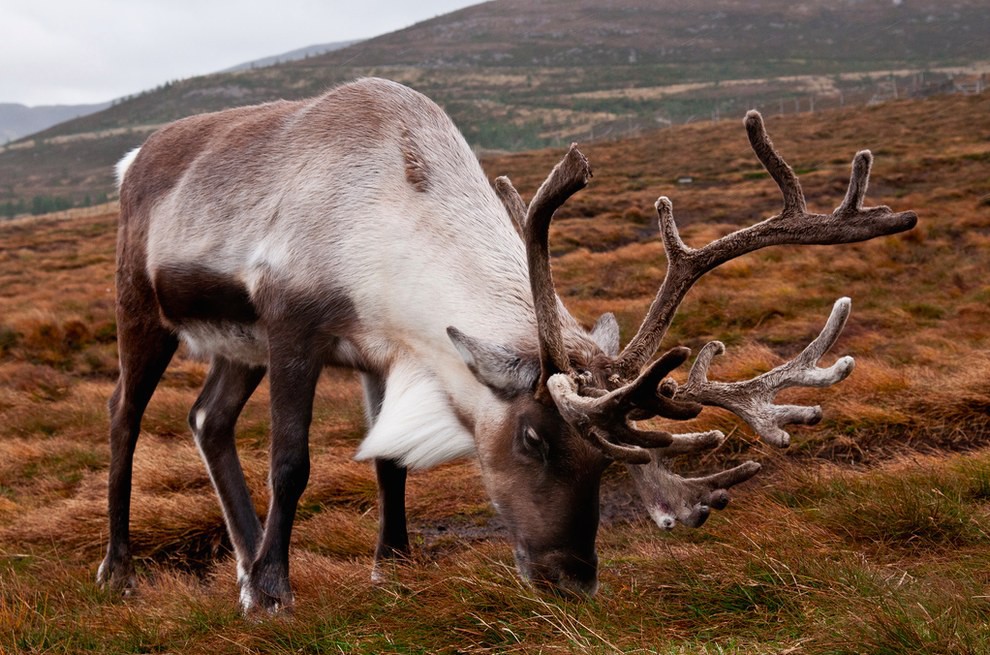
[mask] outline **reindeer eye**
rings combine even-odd
[[[524,438],[528,446],[539,447],[543,442],[543,441],[536,431],[531,426],[526,426],[523,432]]]
[[[533,458],[547,461],[549,453],[549,443],[537,433],[535,429],[528,425],[523,424],[520,429],[517,442],[520,450],[526,455]]]

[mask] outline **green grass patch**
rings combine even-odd
[[[824,527],[851,542],[867,545],[899,549],[939,548],[981,545],[990,543],[990,535],[983,524],[984,514],[974,501],[990,493],[990,476],[985,460],[981,466],[974,463],[960,464],[950,471],[936,471],[886,472],[867,476],[847,473],[818,480],[803,477],[801,486],[788,485],[783,489],[771,492],[772,496],[787,506],[797,509],[806,519]]]

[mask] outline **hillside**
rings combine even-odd
[[[30,107],[22,104],[14,103],[0,103],[0,142],[6,143],[43,130],[60,123],[88,114],[103,110],[110,106],[110,102],[104,103],[81,105],[46,105]]]
[[[218,506],[185,421],[206,369],[181,352],[148,410],[136,459],[132,532],[140,579],[138,596],[122,600],[97,589],[93,582],[105,539],[106,405],[116,374],[113,307],[115,215],[111,207],[0,224],[0,507],[0,652],[322,653],[327,652],[598,652],[988,655],[990,564],[990,271],[990,94],[909,101],[809,115],[766,117],[775,144],[799,173],[811,208],[825,211],[841,202],[854,152],[868,146],[876,157],[867,203],[917,210],[920,225],[910,233],[849,246],[776,248],[745,256],[708,276],[687,296],[666,343],[694,347],[714,337],[729,347],[715,373],[720,380],[751,376],[796,353],[819,329],[835,297],[851,295],[853,314],[833,354],[857,357],[853,376],[832,389],[790,391],[781,400],[822,404],[826,417],[818,426],[796,429],[790,450],[770,450],[724,412],[709,409],[683,429],[718,427],[731,434],[727,444],[701,461],[676,463],[678,470],[715,470],[744,458],[759,458],[765,469],[700,529],[659,533],[643,512],[619,466],[606,477],[600,547],[602,588],[594,601],[575,602],[539,594],[517,581],[510,548],[470,461],[411,476],[408,505],[414,558],[381,587],[368,583],[376,526],[374,471],[351,458],[363,431],[359,384],[352,373],[329,370],[319,386],[311,437],[312,472],[293,534],[292,565],[297,607],[294,618],[253,622],[238,616],[234,569]],[[749,150],[740,120],[679,126],[630,139],[582,145],[594,168],[592,183],[559,213],[551,237],[556,286],[576,317],[589,324],[603,311],[615,311],[628,341],[656,290],[664,265],[651,205],[660,193],[671,197],[684,240],[693,247],[777,211],[780,195]],[[263,384],[238,423],[238,440],[250,487],[262,512],[267,494],[267,387]],[[507,173],[527,199],[563,152],[558,148],[483,159],[489,177]]]
[[[45,130],[61,123],[106,109],[115,103],[109,102],[81,105],[57,105],[29,107],[18,103],[0,103],[0,143],[7,143]],[[240,64],[219,72],[226,73],[265,67],[280,63],[303,59],[352,45],[358,41],[339,42],[318,44],[263,58]]]
[[[902,2],[883,0],[736,2],[596,0],[529,2],[510,0],[480,4],[329,53],[269,67],[207,76],[171,83],[125,100],[97,114],[64,123],[0,151],[0,208],[30,207],[34,197],[62,197],[75,204],[113,192],[111,164],[160,125],[181,116],[281,98],[307,97],[359,76],[378,75],[406,83],[440,102],[479,150],[513,151],[636,134],[662,125],[737,116],[753,106],[772,114],[815,110],[953,90],[952,79],[963,73],[990,73],[984,42],[990,31],[990,11],[981,0]]]
[[[347,52],[331,53],[324,60],[341,65],[378,66],[406,65],[429,66],[488,65],[501,67],[626,65],[632,63],[659,65],[701,65],[725,72],[725,80],[743,76],[766,77],[768,63],[773,66],[801,65],[824,72],[830,66],[835,71],[876,70],[907,62],[922,66],[938,62],[965,62],[987,58],[982,41],[990,28],[986,7],[972,0],[899,2],[888,0],[791,1],[787,0],[722,0],[710,3],[694,0],[573,2],[568,0],[506,0],[475,5],[369,41]],[[745,69],[758,75],[739,75]]]

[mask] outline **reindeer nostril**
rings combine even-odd
[[[670,530],[674,528],[676,523],[675,519],[671,517],[666,517],[661,520],[659,526],[660,527],[665,530]]]

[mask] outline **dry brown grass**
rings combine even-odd
[[[382,589],[367,583],[377,522],[373,471],[350,459],[363,428],[359,385],[349,372],[328,372],[319,387],[312,437],[312,474],[294,534],[293,575],[299,606],[296,618],[253,624],[240,620],[222,517],[184,420],[206,370],[181,352],[149,407],[136,457],[132,536],[141,567],[141,594],[125,602],[98,591],[91,581],[105,541],[106,403],[116,374],[112,286],[115,219],[112,209],[93,215],[0,224],[0,653],[12,652],[530,652],[915,652],[986,653],[990,480],[990,356],[986,327],[990,321],[990,208],[987,191],[990,95],[892,104],[871,110],[767,121],[779,148],[800,172],[812,208],[829,209],[840,201],[853,152],[867,145],[877,156],[870,201],[918,211],[921,224],[913,233],[846,247],[775,249],[747,256],[709,275],[689,294],[667,340],[695,348],[716,337],[730,347],[714,368],[719,377],[752,376],[796,353],[819,329],[836,297],[850,294],[854,312],[835,352],[857,356],[855,373],[835,389],[788,391],[788,400],[823,404],[826,419],[818,427],[796,430],[795,446],[786,452],[768,450],[724,412],[709,410],[685,428],[718,427],[734,435],[717,453],[685,467],[713,468],[744,457],[761,457],[769,468],[701,531],[656,534],[637,508],[622,472],[607,475],[606,496],[617,509],[601,532],[603,590],[596,601],[578,604],[537,595],[519,582],[473,462],[456,463],[409,479],[409,510],[416,556]],[[774,212],[778,194],[749,151],[740,124],[689,125],[636,141],[589,144],[585,149],[597,173],[590,186],[563,210],[552,235],[557,286],[574,313],[589,325],[603,311],[616,311],[626,340],[633,334],[664,272],[664,259],[651,206],[658,194],[671,195],[686,242],[697,245]],[[263,384],[237,426],[245,471],[260,512],[267,502],[267,389]],[[538,152],[484,162],[491,175],[509,173],[526,196],[534,190],[560,152]]]

